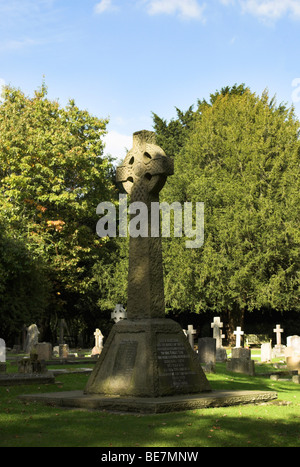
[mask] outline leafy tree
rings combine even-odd
[[[35,320],[39,318],[42,311],[46,308],[49,297],[50,288],[45,271],[45,266],[33,258],[26,246],[22,238],[18,238],[14,233],[7,231],[1,218],[0,229],[0,320],[1,324],[0,329],[1,335],[5,337],[8,342],[14,342],[14,334],[18,335],[22,329],[23,324],[31,320]]]
[[[64,109],[55,101],[50,101],[47,97],[47,89],[44,83],[31,99],[19,90],[7,87],[0,108],[0,177],[1,207],[7,228],[12,230],[18,238],[22,237],[23,242],[33,261],[47,266],[47,276],[50,281],[52,291],[47,312],[45,306],[40,318],[46,328],[50,326],[52,320],[57,317],[83,319],[86,313],[97,313],[97,299],[102,298],[92,271],[94,263],[106,256],[113,247],[113,241],[108,239],[99,239],[96,235],[95,228],[97,220],[96,209],[99,202],[113,199],[115,195],[115,188],[113,184],[113,167],[110,159],[102,157],[103,149],[103,139],[108,121],[92,116],[86,111],[80,110],[72,99]]]
[[[165,239],[166,298],[168,307],[200,312],[212,310],[227,316],[231,331],[236,324],[241,324],[245,309],[252,310],[267,307],[280,311],[299,310],[299,154],[299,122],[296,118],[293,109],[288,109],[283,105],[276,106],[275,99],[270,99],[266,91],[259,98],[243,85],[225,89],[213,95],[210,103],[200,102],[194,115],[192,129],[186,132],[182,146],[178,143],[178,151],[175,155],[175,175],[171,177],[162,193],[165,201],[188,201],[205,203],[205,242],[202,248],[188,251],[184,246],[185,239]],[[161,138],[165,138],[171,126],[166,124]]]

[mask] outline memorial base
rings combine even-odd
[[[114,325],[84,391],[85,394],[94,394],[141,397],[157,397],[198,393],[212,390],[197,356],[191,347],[179,324],[172,320],[166,319],[137,319],[135,320],[123,320]]]
[[[19,396],[20,399],[26,402],[38,402],[52,406],[58,406],[68,408],[77,408],[89,410],[103,410],[113,412],[132,413],[151,414],[166,413],[190,410],[250,404],[265,403],[277,399],[277,393],[272,391],[254,391],[248,390],[242,391],[239,390],[235,391],[213,391],[190,395],[181,395],[151,398],[137,397],[126,397],[95,395],[87,395],[80,391],[75,391],[51,393],[28,394]]]

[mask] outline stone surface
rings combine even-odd
[[[0,363],[5,364],[6,362],[6,345],[4,339],[0,338]]]
[[[228,360],[226,364],[226,369],[229,371],[246,374],[252,376],[254,376],[255,372],[255,365],[254,361],[250,359],[250,360],[242,358],[235,358]]]
[[[244,331],[241,330],[241,327],[237,327],[237,328],[234,332],[235,337],[236,335],[236,346],[237,348],[241,347],[241,338],[244,334]]]
[[[85,393],[109,394],[148,397],[157,397],[175,394],[195,393],[210,390],[210,386],[201,367],[197,354],[192,349],[179,324],[169,319],[146,320],[125,320],[115,324],[109,336],[102,352],[85,389]]]
[[[287,357],[286,359],[287,367],[291,370],[296,370],[300,371],[300,357]]]
[[[50,360],[52,357],[52,345],[53,344],[44,342],[42,343],[37,343],[35,347],[36,352],[39,360]]]
[[[148,208],[148,235],[144,237],[136,237],[130,236],[129,245],[128,299],[127,304],[127,319],[156,318],[164,318],[165,314],[164,291],[162,261],[161,240],[160,236],[154,237],[150,236],[151,228],[151,202],[159,202],[159,193],[167,180],[167,176],[173,174],[173,162],[155,142],[155,133],[144,130],[133,134],[133,148],[128,152],[122,165],[117,168],[117,181],[121,183],[130,197],[131,204],[135,202],[143,202]]]
[[[151,203],[159,201],[159,193],[166,181],[168,175],[173,174],[173,162],[156,143],[154,133],[143,130],[133,134],[133,148],[128,152],[122,165],[117,168],[117,182],[122,183],[124,189],[130,195],[131,207],[135,202],[147,208],[144,220],[149,235],[130,236],[129,245],[128,295],[127,308],[127,319],[117,322],[112,329],[84,391],[87,394],[101,394],[126,396],[153,397],[209,391],[210,387],[196,354],[192,349],[180,326],[174,321],[165,318],[165,311],[162,254],[160,228],[157,229],[158,236],[151,236]]]
[[[239,347],[237,348],[232,348],[231,351],[231,355],[232,359],[237,359],[235,358],[244,359],[251,359],[251,350],[246,348]]]
[[[223,323],[221,322],[220,317],[214,317],[214,320],[212,324],[211,322],[211,327],[213,330],[213,336],[216,340],[216,361],[219,362],[225,362],[227,359],[227,355],[226,350],[222,345],[222,340],[225,336],[222,332],[221,330],[223,326]]]
[[[163,413],[207,408],[260,403],[271,401],[277,398],[277,393],[272,391],[218,391],[204,392],[194,395],[180,395],[169,397],[150,398],[136,397],[125,398],[117,396],[113,397],[94,395],[87,395],[80,391],[71,391],[67,392],[20,395],[20,400],[42,402],[50,405],[67,407],[72,408],[72,407],[88,409],[108,410],[114,412],[155,413]]]
[[[27,333],[24,351],[26,352],[24,353],[30,353],[33,348],[38,342],[39,331],[36,324],[31,324],[27,329]]]
[[[272,358],[272,347],[271,343],[262,343],[261,346],[261,362],[271,362]]]
[[[18,373],[23,374],[40,374],[45,373],[47,372],[45,360],[39,360],[37,354],[32,354],[29,359],[26,357],[19,360],[18,363]]]
[[[125,309],[122,304],[117,304],[115,307],[114,311],[111,314],[111,318],[116,324],[119,320],[123,319],[126,319],[127,317],[127,313]]]
[[[0,375],[0,386],[6,386],[23,385],[38,384],[36,383],[43,384],[53,384],[55,381],[55,376],[49,372],[41,374],[19,374],[21,373],[12,374],[8,373],[4,375]]]
[[[226,369],[229,371],[247,374],[251,376],[255,375],[255,362],[251,358],[251,350],[246,348],[238,347],[240,348],[231,348],[231,358],[226,364]]]
[[[215,364],[216,360],[216,338],[205,337],[203,338],[199,338],[198,341],[198,357],[200,362],[203,363],[211,363]]]
[[[292,378],[292,382],[296,384],[300,384],[300,375],[293,375]]]
[[[280,324],[277,324],[275,329],[273,329],[273,331],[276,335],[276,345],[280,346],[282,342],[281,341],[281,334],[285,330],[281,329]]]

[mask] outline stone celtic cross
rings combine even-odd
[[[130,237],[129,252],[128,292],[127,313],[128,319],[164,318],[165,314],[161,243],[161,237],[151,237],[151,202],[159,202],[159,193],[163,187],[169,175],[173,175],[173,162],[156,143],[155,133],[145,130],[133,134],[133,148],[128,152],[122,165],[117,168],[116,178],[118,182],[122,183],[124,189],[130,196],[131,203],[138,202],[143,202],[147,208],[148,224],[148,236]]]

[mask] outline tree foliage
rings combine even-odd
[[[166,239],[164,245],[166,300],[170,308],[200,312],[212,310],[219,313],[230,312],[239,318],[245,309],[252,310],[267,307],[280,311],[299,310],[299,220],[300,216],[299,183],[299,122],[296,118],[293,110],[281,105],[277,106],[275,99],[270,99],[267,92],[258,97],[242,84],[211,95],[211,102],[198,101],[198,108],[191,117],[189,108],[190,127],[188,131],[180,118],[169,123],[154,117],[155,129],[159,132],[161,145],[168,147],[168,139],[173,134],[173,127],[179,128],[175,155],[175,175],[171,177],[162,193],[165,201],[188,201],[205,203],[205,241],[202,248],[188,251],[184,246],[185,239]]]
[[[99,297],[97,283],[92,273],[92,267],[97,260],[107,257],[112,246],[112,240],[96,238],[95,229],[97,220],[96,207],[100,201],[114,199],[115,191],[113,183],[113,167],[110,160],[102,157],[103,149],[103,137],[106,131],[107,121],[90,115],[87,111],[81,111],[72,100],[64,109],[55,101],[50,101],[47,97],[47,89],[44,83],[31,99],[19,90],[7,87],[0,108],[0,196],[2,218],[6,231],[11,232],[10,236],[22,245],[20,251],[24,250],[35,268],[42,267],[51,286],[51,295],[47,306],[41,305],[40,320],[49,323],[52,317],[82,317],[87,312],[92,312],[95,316]],[[18,265],[21,275],[28,277],[32,275],[22,262]],[[30,316],[24,311],[24,320],[28,325],[35,315]],[[17,256],[12,256],[12,269],[16,266]],[[24,290],[19,287],[20,300],[24,299]],[[13,316],[13,306],[10,311]]]

